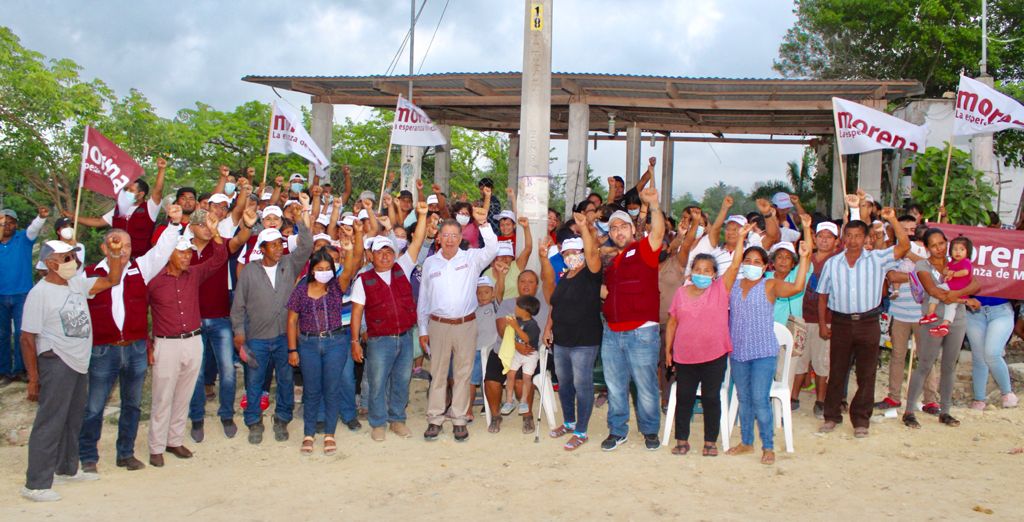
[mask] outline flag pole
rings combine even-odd
[[[841,140],[839,133],[838,114],[836,110],[834,98],[833,100],[833,116],[835,132],[836,147],[836,151],[839,155],[839,162],[841,179],[844,199],[844,206],[845,204],[845,198],[848,188],[846,179],[846,165],[845,158],[842,151]]]
[[[947,157],[943,182],[940,200],[940,210],[937,222],[941,224],[944,216],[941,209],[944,207],[949,173],[951,165],[951,159],[953,147],[953,136],[951,136],[949,140]]]
[[[378,198],[378,213],[380,213],[382,206],[382,201],[387,178],[394,131],[393,122],[391,131],[389,134],[389,139],[386,151],[386,155],[380,190],[380,194]],[[396,116],[398,109],[398,102],[399,104],[402,97],[399,93],[396,105]]]
[[[85,129],[85,133],[83,137],[83,147],[80,170],[80,175],[76,198],[74,215],[73,220],[73,236],[72,241],[77,242],[77,232],[80,208],[80,204],[82,189],[84,182],[84,175],[86,162],[88,151],[88,132],[90,127],[87,125]]]
[[[272,102],[272,108],[269,122],[268,123],[268,133],[262,179],[260,186],[265,186],[267,176],[269,161],[269,150],[274,118],[274,107],[276,106],[276,102]],[[262,193],[257,196],[262,197]]]

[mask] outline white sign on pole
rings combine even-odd
[[[1012,98],[978,81],[961,75],[957,94],[954,115],[954,136],[966,136],[991,133],[1007,129],[1024,129],[1024,106]]]
[[[298,154],[311,162],[318,177],[322,179],[327,178],[327,168],[329,161],[302,125],[302,118],[289,108],[279,104],[275,101],[272,106],[272,126],[270,134],[268,149],[269,153]]]
[[[883,149],[905,149],[921,153],[926,147],[927,125],[918,126],[896,117],[851,101],[832,97],[837,129],[837,135],[840,141],[840,149],[844,155],[866,152]]]
[[[425,112],[410,101],[399,96],[392,128],[392,135],[391,140],[393,144],[427,147],[432,146],[445,145],[447,141],[442,133],[432,122]]]

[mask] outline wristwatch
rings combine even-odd
[[[293,348],[290,348],[286,351],[290,354],[291,353],[297,353],[297,349]]]

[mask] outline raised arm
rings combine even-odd
[[[50,213],[50,209],[46,207],[40,206],[37,210],[37,215],[28,226],[25,231],[26,238],[34,242],[41,232]]]
[[[516,260],[517,265],[520,271],[525,270],[533,248],[533,240],[528,219],[524,217],[519,217],[517,221],[523,232],[523,248]],[[540,252],[539,255],[544,256],[547,252]]]
[[[657,159],[653,156],[649,158],[649,164],[643,175],[641,177],[635,187],[638,193],[643,191],[647,185],[653,178],[654,169]]]
[[[150,197],[154,204],[160,205],[163,195],[163,191],[165,182],[165,178],[167,163],[164,158],[158,158],[156,162],[158,169],[156,180],[151,188]]]
[[[428,208],[426,202],[417,202],[415,206],[415,211],[417,215],[416,227],[413,233],[412,239],[407,249],[407,253],[414,263],[418,258],[419,254],[424,242],[426,236],[427,220],[427,216]]]
[[[700,208],[694,208],[690,210],[690,216],[689,227],[681,242],[678,253],[676,255],[677,262],[685,269],[688,265],[689,257],[693,247],[696,243],[696,232],[699,225],[702,214]]]
[[[771,279],[773,298],[786,298],[794,296],[804,291],[807,279],[807,274],[810,263],[810,258],[813,248],[808,242],[802,242],[800,246],[800,260],[796,279],[792,284],[781,279]]]
[[[599,247],[594,232],[591,227],[587,222],[585,214],[577,212],[573,214],[573,218],[580,232],[580,236],[583,240],[585,261],[588,269],[592,273],[600,273],[602,268]],[[547,260],[547,251],[546,249],[539,253],[543,259]]]
[[[110,288],[120,284],[122,272],[128,256],[122,252],[122,248],[121,237],[117,234],[110,234],[101,246],[102,251],[106,257],[109,271],[107,276],[103,278],[97,278],[89,292],[90,295],[96,295]]]
[[[775,210],[771,205],[769,201],[763,198],[756,199],[756,204],[759,212],[765,220],[765,235],[762,241],[762,248],[768,250],[781,239],[781,232]]]
[[[246,182],[244,184],[239,182],[234,206],[231,211],[230,217],[234,226],[243,221],[243,215],[246,209],[252,193],[253,189],[252,185]],[[244,180],[246,178],[240,178],[240,180]]]
[[[336,239],[337,225],[340,215],[341,208],[343,204],[343,200],[339,197],[334,199],[332,203],[332,208],[326,233],[332,238],[332,240]]]
[[[433,193],[438,199],[438,204],[440,216],[444,219],[451,219],[450,209],[448,208],[447,199],[443,193],[442,193],[439,185],[435,183],[432,186]]]
[[[743,248],[737,248],[734,250],[732,263],[723,275],[723,282],[727,291],[732,288],[736,280],[743,258]],[[745,237],[753,228],[755,224],[749,223],[740,228],[740,237]]]
[[[217,183],[214,188],[212,192],[213,194],[220,193],[224,193],[224,188],[227,182],[228,175],[230,174],[229,168],[225,165],[220,165],[218,170],[219,175]]]
[[[718,245],[719,239],[723,225],[734,202],[732,196],[726,195],[723,199],[722,205],[716,218],[709,228],[708,233],[709,242],[712,247],[716,247]]]
[[[891,224],[897,239],[897,243],[894,247],[893,255],[897,259],[902,259],[910,250],[911,243],[909,237],[903,227],[898,224],[894,209],[887,207],[881,211],[881,217]]]
[[[348,165],[344,165],[342,170],[344,178],[344,190],[340,196],[343,205],[348,203],[352,193],[351,169]]]
[[[515,189],[512,187],[506,187],[506,193],[509,204],[509,209],[516,213],[518,213],[516,204],[516,200]]]
[[[657,252],[661,248],[665,233],[665,223],[664,214],[660,211],[658,191],[654,188],[647,188],[640,192],[641,200],[648,205],[650,213],[651,225],[651,229],[647,239],[652,250]]]
[[[343,293],[348,291],[361,265],[364,254],[363,234],[360,227],[354,227],[353,240],[353,250],[345,260],[343,270],[341,276],[337,278],[339,287]],[[353,327],[352,331],[358,333],[357,323],[353,323]]]
[[[252,228],[254,227],[258,217],[256,211],[256,202],[246,199],[239,205],[246,207],[241,219],[242,225],[239,230],[228,242],[228,247],[229,253],[233,254],[239,250],[241,246],[246,244],[250,238],[252,233]]]

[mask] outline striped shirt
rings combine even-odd
[[[817,289],[818,294],[828,294],[828,308],[835,312],[847,314],[865,313],[879,306],[882,296],[883,281],[886,273],[896,268],[898,263],[894,256],[894,246],[883,250],[863,250],[852,268],[848,263],[845,250],[827,261],[822,270]]]

